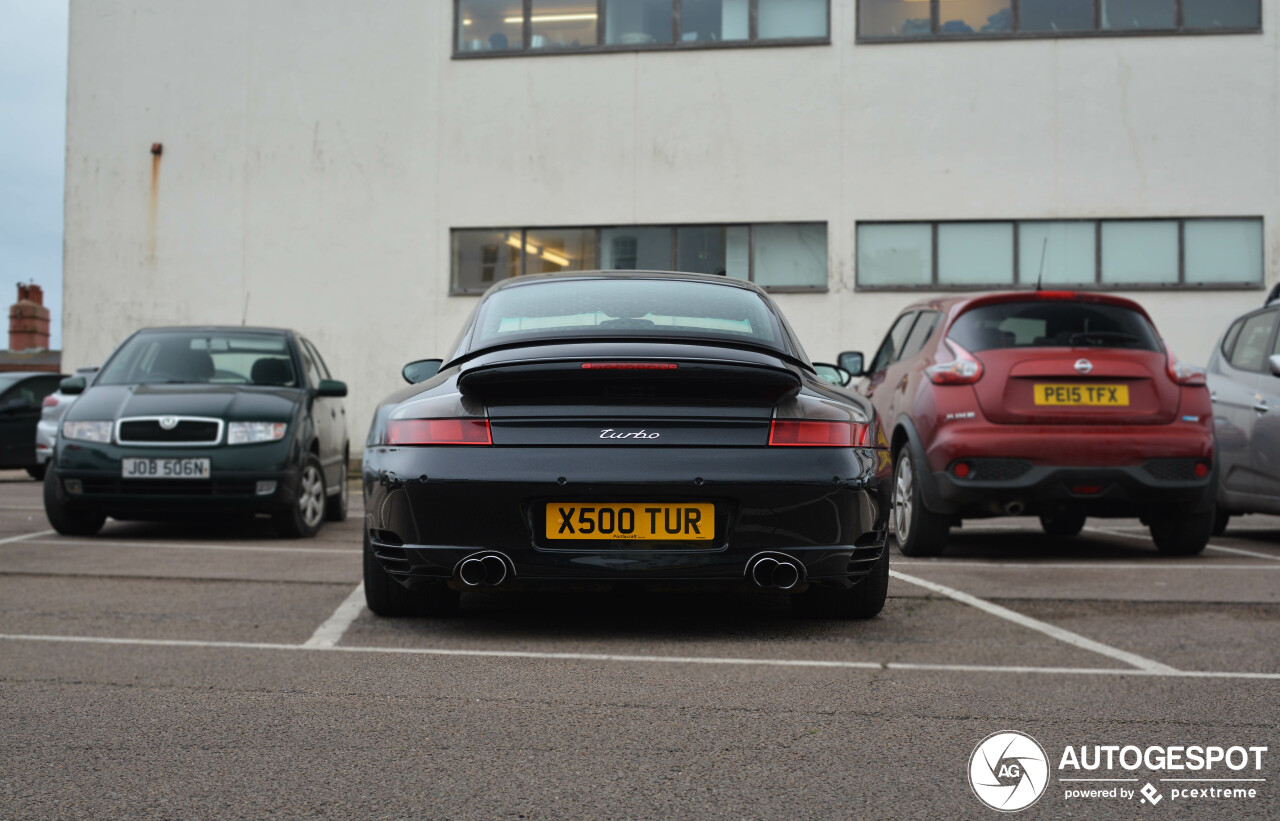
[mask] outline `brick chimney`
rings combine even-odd
[[[47,350],[50,338],[50,314],[48,309],[43,306],[43,292],[41,287],[32,283],[18,285],[18,301],[10,308],[9,351],[22,351],[35,349]]]

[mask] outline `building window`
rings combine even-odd
[[[956,290],[1048,286],[1084,289],[1223,288],[1261,288],[1264,280],[1263,222],[1261,218],[1189,218],[1179,219],[1044,221],[992,221],[924,223],[859,223],[857,227],[857,287],[861,290],[951,289]]]
[[[452,255],[451,294],[479,294],[501,279],[527,274],[582,270],[670,270],[728,276],[751,281],[771,291],[826,291],[828,266],[826,225],[822,223],[766,223],[760,224],[714,225],[454,229],[451,233]]]
[[[801,45],[830,43],[830,0],[455,0],[455,56],[475,57],[598,51],[622,51],[788,43]]]
[[[874,42],[931,39],[1038,37],[1148,33],[1184,33],[1261,32],[1261,0],[858,0],[858,40]]]

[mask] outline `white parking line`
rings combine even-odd
[[[180,544],[168,542],[138,542],[101,539],[97,540],[69,539],[32,539],[31,543],[35,544],[71,547],[96,547],[101,548],[114,546],[177,550],[195,550],[308,553],[359,555],[361,551],[356,549],[237,545],[213,544]],[[50,535],[55,531],[46,531],[32,536]]]
[[[1271,560],[1280,562],[1280,556],[1262,553],[1217,545],[1209,544],[1206,549]],[[1152,543],[1149,536],[1128,533],[1117,530],[1093,527],[1085,527],[1084,530],[1093,532],[1106,534]]]
[[[985,569],[1067,569],[1089,571],[1138,570],[1179,570],[1200,572],[1214,570],[1280,570],[1280,564],[1201,564],[1113,563],[1106,560],[1072,563],[1065,562],[1019,563],[1014,562],[917,559],[908,561],[894,559],[894,565],[898,567],[912,567],[926,569],[932,567],[980,568]]]
[[[938,593],[1019,625],[1042,633],[1062,642],[1118,660],[1148,672],[1166,674],[1178,672],[1173,668],[1156,661],[1101,643],[1067,630],[1024,615],[950,587],[896,571],[890,569],[890,575],[900,580]]]
[[[365,599],[363,581],[347,597],[327,620],[321,625],[303,646],[311,648],[331,648],[337,645],[346,631],[363,610],[365,606]]]
[[[30,540],[34,540],[40,537],[51,535],[56,532],[52,530],[46,530],[35,532],[17,536],[0,539],[0,545],[26,541]]]
[[[1143,676],[1173,678],[1192,678],[1280,680],[1280,673],[1213,671],[1183,671],[1171,669],[1089,668],[875,662],[755,658],[699,657],[524,651],[362,646],[308,646],[304,644],[288,644],[47,635],[0,634],[0,641],[17,641],[187,648],[322,652],[463,657],[671,664],[716,665],[897,671],[954,672],[1111,676]]]

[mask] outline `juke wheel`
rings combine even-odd
[[[1154,513],[1150,518],[1149,528],[1151,537],[1160,553],[1175,556],[1187,556],[1201,553],[1210,539],[1214,525],[1215,511],[1211,509],[1206,512],[1187,514],[1162,511]]]
[[[904,444],[896,454],[893,490],[893,522],[892,533],[902,554],[911,557],[927,557],[940,555],[945,548],[950,526],[948,518],[932,512],[924,506],[916,466],[909,447]]]

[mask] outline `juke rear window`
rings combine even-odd
[[[706,283],[659,280],[606,280],[547,282],[511,287],[491,293],[480,307],[469,349],[476,350],[500,344],[541,339],[632,337],[649,337],[740,340],[789,352],[777,317],[757,294],[745,289]]]
[[[1038,300],[1023,302],[1005,302],[979,306],[964,313],[956,319],[947,337],[971,352],[999,349],[1045,347],[1086,347],[1131,349],[1160,351],[1161,344],[1153,328],[1141,314],[1121,306],[1087,302]]]

